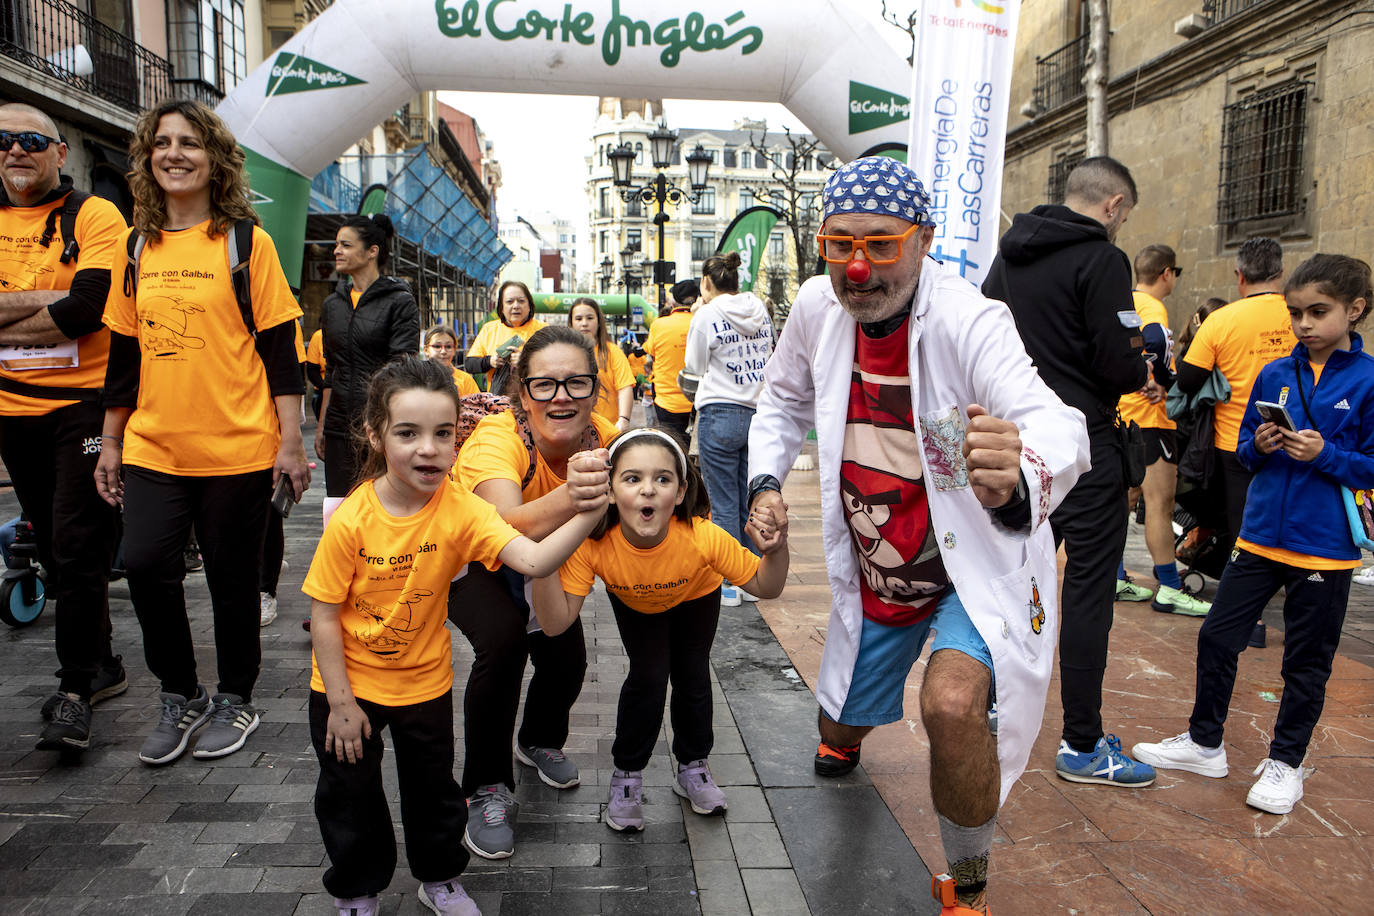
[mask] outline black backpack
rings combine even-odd
[[[252,311],[251,285],[249,268],[253,244],[253,230],[256,223],[251,219],[245,218],[233,221],[226,234],[226,240],[233,291],[243,321],[250,335],[256,338],[256,329]],[[127,297],[132,298],[136,295],[141,255],[146,243],[146,237],[136,229],[127,238],[127,262],[124,275],[123,293]]]
[[[75,233],[75,223],[82,205],[93,196],[90,192],[73,189],[66,197],[62,206],[49,211],[39,243],[43,247],[47,249],[59,227],[59,218],[61,237],[66,243],[60,256],[60,263],[64,265],[77,261],[79,254],[79,247]]]

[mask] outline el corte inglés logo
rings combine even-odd
[[[284,52],[278,55],[272,67],[266,89],[266,96],[286,94],[362,84],[366,81],[300,55]]]
[[[849,113],[848,128],[851,135],[909,120],[910,116],[910,100],[906,97],[857,82],[849,81]]]

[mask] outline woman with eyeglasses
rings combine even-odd
[[[499,286],[495,311],[497,320],[483,325],[466,355],[463,368],[474,376],[485,373],[487,390],[495,394],[515,394],[507,390],[512,367],[518,359],[521,348],[531,336],[546,325],[542,320],[535,318],[533,297],[528,287],[521,281],[505,281]]]
[[[580,623],[554,638],[540,632],[529,605],[527,580],[504,569],[493,571],[475,562],[452,585],[449,598],[449,618],[469,639],[476,654],[464,695],[465,746],[462,785],[471,810],[465,840],[474,853],[495,860],[512,855],[517,807],[513,795],[512,741],[526,657],[535,665],[519,733],[515,737],[515,755],[523,764],[535,767],[542,782],[562,790],[579,784],[578,769],[561,751],[568,734],[568,714],[579,693],[586,667],[586,651]],[[534,333],[521,349],[512,386],[513,410],[483,418],[463,445],[458,483],[495,506],[508,523],[538,541],[609,490],[606,444],[619,432],[614,424],[594,414],[599,386],[594,349],[581,333],[565,326],[548,326]]]

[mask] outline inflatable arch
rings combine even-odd
[[[255,206],[275,239],[288,277],[299,277],[310,179],[417,92],[452,89],[489,91],[782,102],[832,151],[846,160],[879,143],[908,140],[910,68],[877,31],[832,0],[688,0],[681,4],[633,0],[338,0],[239,84],[217,108],[247,153]],[[584,142],[582,137],[568,137],[570,146]]]

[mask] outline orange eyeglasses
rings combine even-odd
[[[866,259],[873,264],[882,265],[894,263],[901,258],[903,243],[921,226],[914,223],[906,232],[900,235],[873,235],[860,238],[844,235],[817,235],[821,256],[827,263],[844,264],[853,259],[857,251],[863,251]]]

